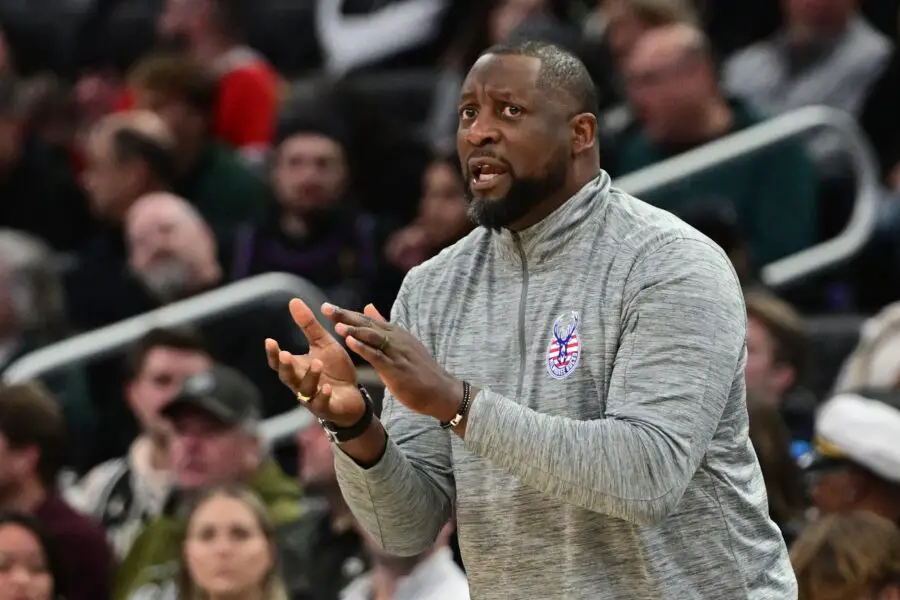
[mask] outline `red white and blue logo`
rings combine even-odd
[[[581,344],[577,332],[579,321],[579,314],[573,311],[559,316],[554,323],[552,333],[552,338],[548,346],[546,358],[549,375],[554,379],[560,380],[566,378],[574,371],[578,364],[581,352]]]

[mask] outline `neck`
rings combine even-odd
[[[48,496],[46,489],[38,480],[34,479],[25,482],[15,493],[15,494],[4,503],[4,508],[15,510],[31,514],[35,512],[46,500]]]
[[[171,468],[171,457],[169,449],[169,440],[167,436],[160,434],[148,433],[146,437],[149,443],[149,456],[150,466],[156,471],[164,471]]]
[[[595,156],[590,159],[575,164],[574,173],[568,180],[565,186],[558,192],[549,197],[526,216],[510,225],[508,229],[515,232],[520,232],[531,227],[544,220],[563,205],[590,181],[597,176],[600,170],[599,161]]]
[[[308,234],[309,228],[304,218],[300,215],[294,212],[284,211],[279,220],[282,231],[290,237],[302,237]]]
[[[263,600],[263,590],[256,588],[248,590],[220,593],[221,594],[209,594],[205,596],[210,600]]]

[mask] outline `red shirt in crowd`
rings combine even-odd
[[[226,53],[213,68],[220,76],[218,94],[213,121],[213,134],[230,145],[243,151],[268,149],[273,140],[276,120],[282,85],[281,77],[260,54],[248,47],[240,46]],[[134,107],[135,99],[130,91],[126,90],[117,105],[117,110],[128,110]]]
[[[55,546],[65,576],[66,600],[103,600],[110,597],[113,582],[115,562],[104,532],[100,526],[74,510],[59,496],[51,495],[35,510],[35,516],[42,524],[50,540]]]

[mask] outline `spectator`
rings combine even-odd
[[[127,454],[100,464],[89,472],[76,487],[67,491],[67,498],[73,505],[91,516],[102,525],[118,558],[125,558],[139,532],[151,520],[160,515],[171,486],[171,458],[170,454],[171,426],[159,413],[160,409],[171,401],[187,377],[211,369],[212,360],[198,334],[188,329],[156,329],[148,333],[136,344],[129,358],[129,381],[125,390],[126,400],[140,427],[140,433],[131,443]],[[109,420],[106,431],[113,432],[121,429]]]
[[[645,33],[656,28],[681,23],[698,26],[699,20],[696,10],[691,0],[606,0],[598,5],[597,9],[605,42],[614,64],[621,68],[630,52]]]
[[[811,493],[816,506],[823,513],[844,513],[855,510],[868,510],[896,523],[900,521],[900,444],[900,397],[896,392],[882,393],[839,393],[824,403],[816,417],[815,452],[804,461],[811,476]]]
[[[140,199],[128,214],[126,227],[129,260],[133,273],[158,307],[216,288],[225,283],[222,268],[217,258],[216,241],[209,226],[192,206],[183,199],[167,194],[153,194]],[[273,335],[282,335],[298,342],[295,347],[304,348],[306,343],[298,341],[296,328],[283,305],[271,303],[254,306],[202,326],[203,334],[216,359],[244,373],[262,390],[265,401],[264,417],[268,417],[296,408],[296,399],[271,374],[266,362],[265,354],[253,340],[262,340]]]
[[[900,597],[900,534],[896,525],[877,515],[861,511],[845,515],[834,515],[823,518],[809,526],[791,548],[791,560],[797,576],[800,600],[837,600],[852,599],[895,600]]]
[[[62,415],[40,384],[8,386],[0,389],[0,506],[32,514],[41,522],[53,545],[58,549],[68,587],[67,600],[102,600],[109,597],[114,561],[102,530],[88,518],[75,512],[57,492],[57,480],[65,453],[65,429]]]
[[[175,138],[175,155],[176,177],[174,191],[192,202],[217,231],[228,232],[244,222],[258,223],[266,213],[266,195],[264,181],[236,155],[234,151],[213,137],[211,130],[216,104],[216,81],[188,58],[160,55],[144,59],[133,70],[130,77],[130,86],[135,96],[136,106],[156,112],[168,125]],[[254,113],[265,109],[259,105],[246,108]]]
[[[472,229],[467,216],[468,204],[465,187],[459,163],[455,156],[436,157],[428,166],[423,176],[422,191],[417,218],[414,222],[391,236],[386,247],[386,254],[389,264],[403,274],[413,267],[436,255],[440,251],[460,239]]]
[[[179,394],[163,408],[162,412],[173,424],[172,457],[178,491],[169,501],[163,515],[150,522],[140,534],[123,562],[118,574],[115,597],[119,600],[143,598],[154,590],[164,589],[175,581],[178,573],[179,543],[184,523],[176,516],[180,503],[179,496],[191,495],[210,486],[244,483],[261,498],[276,531],[277,546],[282,563],[290,566],[288,588],[292,594],[307,592],[307,570],[297,549],[307,542],[296,533],[307,529],[301,518],[301,490],[298,484],[287,477],[272,460],[265,457],[258,431],[262,399],[255,386],[238,372],[219,366],[187,378]]]
[[[195,505],[187,519],[186,535],[183,545],[183,565],[178,597],[183,599],[224,597],[233,599],[288,600],[284,583],[278,572],[276,532],[265,507],[252,491],[237,487],[218,487],[204,494]]]
[[[748,314],[747,360],[745,369],[747,392],[760,398],[768,398],[782,417],[790,432],[790,439],[811,442],[813,435],[813,423],[816,400],[802,385],[807,368],[808,352],[808,342],[804,323],[801,317],[790,305],[771,294],[763,291],[753,291],[746,294],[745,300]]]
[[[308,522],[311,530],[306,537],[308,556],[304,559],[309,564],[311,600],[338,600],[341,591],[355,578],[364,572],[369,562],[362,539],[356,529],[354,518],[341,493],[334,468],[334,457],[331,442],[323,428],[313,425],[298,433],[300,480],[307,494],[324,499],[325,509],[310,506]]]
[[[44,532],[40,523],[30,515],[12,511],[0,511],[0,554],[3,558],[2,567],[0,571],[0,594],[9,599],[46,600],[70,597],[60,566],[56,549]]]
[[[802,473],[791,453],[791,444],[790,433],[776,407],[771,402],[750,395],[748,399],[748,407],[750,427],[750,437],[757,455],[763,475],[767,492],[770,517],[779,527],[786,542],[789,546],[803,527],[807,505]]]
[[[644,35],[630,53],[625,65],[625,79],[630,101],[637,114],[640,125],[633,127],[618,140],[614,173],[622,174],[635,171],[759,123],[761,119],[748,106],[724,97],[716,80],[716,70],[706,38],[698,29],[680,24],[656,29]],[[751,265],[757,268],[782,257],[806,248],[816,242],[816,179],[810,162],[799,147],[787,143],[775,148],[769,148],[718,166],[656,191],[644,194],[644,200],[675,213],[695,212],[708,205],[722,211],[723,205],[730,205],[749,244]]]
[[[863,325],[859,342],[842,367],[835,386],[835,392],[841,392],[861,389],[892,390],[900,387],[900,303],[894,303],[887,306]]]
[[[75,182],[66,162],[58,160],[41,141],[28,135],[26,116],[21,109],[18,83],[6,76],[0,76],[0,197],[4,198],[0,206],[0,227],[19,229],[40,237],[58,251],[76,251],[86,240],[92,228],[87,202]]]
[[[46,245],[29,235],[18,231],[0,229],[0,375],[22,357],[62,338],[66,331],[65,294],[55,258]],[[96,433],[96,415],[83,371],[77,367],[67,366],[52,371],[41,376],[42,382],[51,390],[67,421],[72,437],[68,465],[82,472],[90,466],[90,443]]]
[[[726,61],[722,71],[725,89],[760,108],[773,113],[781,113],[812,104],[825,104],[857,115],[870,88],[886,65],[892,50],[892,44],[889,39],[869,25],[857,11],[859,0],[787,0],[783,3],[785,25],[780,32],[741,51]]]
[[[373,598],[392,600],[422,600],[426,599],[459,600],[469,600],[468,584],[465,575],[455,563],[448,542],[454,526],[450,522],[442,530],[432,549],[420,555],[409,557],[399,557],[388,554],[359,527],[360,532],[366,541],[366,546],[375,566],[371,572],[353,582],[341,595],[341,600],[366,600]]]
[[[216,137],[241,151],[244,156],[254,164],[262,163],[272,141],[282,84],[281,79],[264,58],[244,43],[244,30],[256,5],[246,0],[167,0],[159,21],[159,33],[172,47],[184,50],[187,56],[198,64],[209,67],[217,78],[212,123],[212,131]]]
[[[367,301],[378,301],[374,296],[378,285],[380,238],[373,218],[359,211],[351,190],[351,178],[346,151],[346,132],[341,121],[329,114],[297,116],[280,124],[272,172],[272,188],[278,205],[264,225],[243,227],[238,233],[226,257],[232,261],[231,276],[235,279],[272,271],[288,272],[304,277],[322,289],[330,299],[338,305],[361,309]],[[395,290],[391,290],[383,296],[392,302]]]

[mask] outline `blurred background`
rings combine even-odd
[[[68,543],[56,588],[77,599],[175,598],[244,580],[266,589],[264,598],[425,598],[429,588],[467,598],[463,568],[451,523],[431,553],[410,560],[384,556],[359,534],[336,489],[328,442],[267,368],[262,342],[270,336],[297,353],[305,347],[285,308],[291,296],[360,309],[369,301],[387,313],[405,273],[468,233],[464,187],[455,148],[457,94],[469,66],[492,43],[536,38],[561,45],[583,58],[599,90],[601,164],[623,189],[684,219],[724,247],[745,285],[749,320],[747,382],[752,437],[766,476],[771,513],[790,544],[804,599],[900,599],[900,187],[900,0],[8,0],[0,0],[0,377],[0,507],[19,512],[0,519],[0,551],[24,542],[7,531],[30,531],[44,561]],[[213,491],[186,522],[233,514],[277,548],[280,563],[238,543],[232,583],[206,581],[202,542],[192,543],[191,526],[173,539],[178,491],[240,482],[254,492]],[[249,433],[220,415],[161,413],[188,379],[215,364],[236,370],[256,392],[221,402],[252,413],[259,426]],[[380,381],[361,364],[360,378],[380,398]],[[147,578],[165,564],[188,577]],[[106,586],[76,590],[88,571]],[[82,525],[60,527],[60,512]]]

